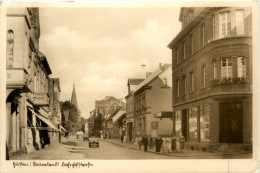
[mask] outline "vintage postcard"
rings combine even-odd
[[[59,2],[31,2],[1,2],[0,10],[1,90],[1,172],[215,172],[259,172],[259,133],[258,100],[259,58],[258,54],[259,40],[258,2],[246,1],[213,2],[207,1],[161,2],[134,1],[88,2],[71,1]]]

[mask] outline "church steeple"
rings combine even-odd
[[[77,97],[76,96],[75,83],[73,83],[73,89],[71,99],[71,104],[73,104],[78,110]]]

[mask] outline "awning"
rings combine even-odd
[[[51,121],[47,119],[40,115],[36,114],[35,115],[39,118],[45,123],[52,129],[58,131],[60,130],[56,127],[54,125]],[[39,128],[43,128],[45,127],[41,127]]]
[[[64,132],[68,132],[67,131],[61,124],[60,126],[61,130],[63,130]]]

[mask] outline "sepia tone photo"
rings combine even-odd
[[[154,6],[149,8],[137,7],[86,7],[65,5],[61,7],[35,6],[13,7],[9,5],[5,8],[5,39],[0,43],[5,43],[6,57],[4,61],[6,94],[5,98],[5,130],[1,137],[5,136],[5,161],[42,161],[91,160],[109,161],[116,160],[160,160],[220,160],[253,159],[253,73],[254,54],[252,49],[253,41],[253,11],[251,6],[200,6],[179,5],[168,7]]]

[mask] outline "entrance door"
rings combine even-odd
[[[219,139],[220,143],[242,143],[243,141],[243,111],[242,102],[222,102],[221,104],[220,102],[219,113],[220,111],[219,120],[220,121],[219,126],[220,134]]]
[[[188,131],[187,122],[187,113],[188,113],[187,109],[183,110],[182,109],[182,113],[181,126],[181,131],[184,137],[185,137],[185,141],[187,141],[188,135],[187,136]]]
[[[128,123],[128,140],[131,141],[132,141],[132,122],[130,123]]]

